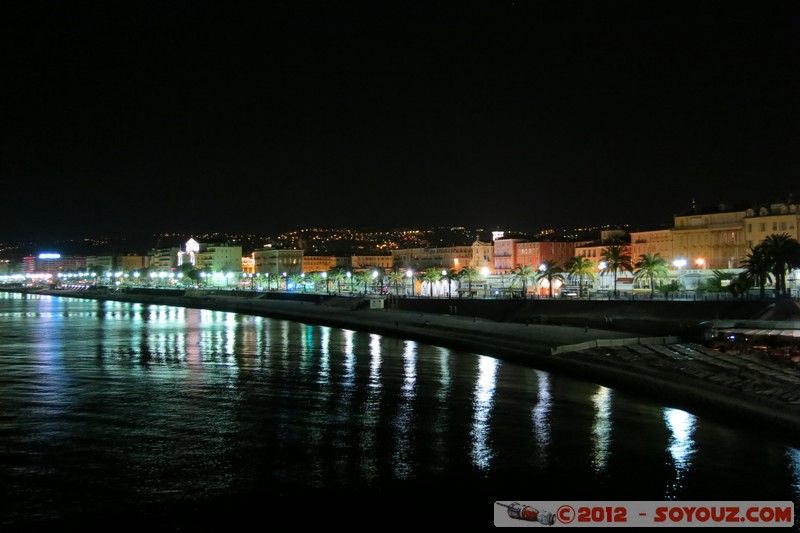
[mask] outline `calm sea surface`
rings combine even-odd
[[[2,472],[0,526],[124,511],[133,514],[156,505],[202,505],[211,502],[307,495],[310,506],[317,494],[395,499],[401,496],[409,507],[433,492],[473,507],[479,519],[490,523],[494,500],[797,500],[800,492],[800,450],[600,386],[473,354],[377,335],[231,313],[162,306],[0,293],[0,468]]]

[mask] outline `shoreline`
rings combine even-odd
[[[3,292],[67,297],[157,305],[168,305],[239,313],[381,334],[489,356],[523,366],[561,374],[639,396],[646,400],[687,410],[704,417],[757,433],[790,446],[800,447],[800,371],[768,360],[760,360],[754,356],[723,354],[677,338],[653,337],[633,331],[615,331],[586,326],[504,322],[475,317],[395,309],[363,309],[363,299],[334,296],[303,301],[268,299],[257,293],[177,295],[115,293],[57,290],[29,291],[17,289]],[[558,347],[598,341],[607,345],[556,353]]]

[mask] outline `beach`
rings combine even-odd
[[[596,305],[587,313],[586,306],[560,307],[560,313],[531,314],[518,305],[501,320],[490,320],[469,308],[480,309],[480,301],[441,300],[425,304],[423,298],[410,302],[415,310],[396,308],[370,308],[370,298],[326,295],[274,295],[245,291],[151,291],[125,292],[46,290],[37,294],[162,305],[171,305],[250,314],[354,330],[372,332],[490,356],[527,367],[561,373],[637,395],[764,434],[789,445],[800,446],[800,374],[795,365],[774,356],[715,351],[697,340],[699,318],[684,311],[681,316],[664,316],[665,306],[653,306],[655,315],[648,317],[641,306],[634,309],[637,317],[627,319],[619,312],[612,314],[614,307]],[[655,325],[671,324],[677,334],[652,336]],[[725,308],[717,307],[714,312],[718,316]],[[445,312],[433,312],[417,309],[436,309]]]

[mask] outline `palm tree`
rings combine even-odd
[[[389,274],[389,278],[390,282],[394,285],[395,293],[397,295],[399,295],[399,291],[398,287],[404,283],[406,276],[403,272],[397,270],[393,270],[391,274]]]
[[[565,268],[570,278],[574,278],[577,277],[579,281],[579,297],[583,298],[583,282],[584,278],[588,278],[594,281],[596,279],[596,275],[594,271],[596,265],[590,260],[581,256],[574,256],[567,261]]]
[[[480,275],[478,271],[473,267],[465,267],[460,271],[459,276],[459,281],[466,281],[468,285],[468,291],[471,297],[473,296],[471,290],[472,286],[472,282],[476,281],[480,279]]]
[[[740,275],[741,279],[745,281],[748,287],[756,285],[759,287],[760,295],[761,300],[765,298],[765,287],[770,278],[770,260],[766,250],[762,243],[751,249],[746,258],[741,264],[744,270]]]
[[[527,286],[529,282],[534,281],[535,283],[536,275],[531,266],[518,264],[516,269],[512,273],[511,285],[514,286],[521,283],[522,293],[522,298],[527,298]]]
[[[783,234],[773,234],[766,237],[759,246],[763,247],[765,255],[768,259],[770,270],[775,280],[776,296],[787,295],[786,278],[786,274],[787,270],[800,267],[800,243],[795,239],[785,233]]]
[[[446,271],[443,277],[447,280],[448,288],[448,298],[451,298],[451,290],[452,284],[451,286],[452,281],[458,279],[458,272],[454,269],[450,269]]]
[[[304,275],[297,273],[289,275],[288,279],[289,283],[293,285],[295,289],[299,286],[304,290],[305,285],[304,284]],[[287,288],[288,290],[288,283]]]
[[[364,283],[364,292],[366,295],[368,288],[368,284],[370,280],[370,273],[363,271],[358,271],[353,274],[354,282],[360,283]]]
[[[548,289],[549,293],[549,298],[552,298],[552,294],[554,282],[558,280],[563,283],[565,279],[563,274],[565,270],[556,262],[545,262],[540,266],[539,270],[536,274],[537,281],[539,280],[546,279],[549,285]]]
[[[641,254],[635,265],[636,271],[634,278],[635,282],[641,279],[649,279],[649,284],[651,291],[651,299],[654,294],[654,278],[666,278],[668,275],[667,261],[658,253],[653,254]]]
[[[320,272],[313,272],[308,275],[308,280],[312,282],[313,284],[314,289],[313,289],[315,292],[319,290],[319,286],[322,282],[323,279]]]
[[[433,289],[434,283],[438,282],[441,278],[441,271],[437,268],[427,268],[423,275],[423,279],[429,283],[430,287],[430,296],[433,297]]]
[[[606,265],[602,272],[613,272],[614,278],[614,295],[617,296],[617,274],[620,270],[633,273],[633,266],[631,262],[631,257],[626,250],[626,246],[622,245],[612,245],[605,248],[602,252],[601,256]]]
[[[328,272],[328,279],[330,283],[335,283],[337,287],[337,294],[341,296],[341,283],[346,277],[345,273],[345,269],[341,267],[331,267]]]

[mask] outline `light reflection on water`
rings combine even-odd
[[[678,497],[680,490],[683,486],[687,474],[691,468],[693,458],[696,452],[693,436],[695,427],[696,417],[691,414],[679,409],[665,408],[662,414],[671,433],[667,448],[671,457],[675,473],[673,480],[666,489],[665,498],[674,499]]]
[[[493,451],[490,444],[491,418],[496,383],[495,381],[498,364],[498,360],[490,357],[479,356],[479,369],[478,378],[475,385],[473,407],[474,412],[471,433],[472,442],[471,455],[473,464],[481,470],[488,470],[493,456]]]
[[[403,353],[403,381],[400,393],[400,400],[394,424],[396,429],[396,433],[394,457],[394,471],[397,478],[402,479],[407,479],[414,475],[411,452],[413,435],[412,428],[414,416],[414,402],[416,398],[416,383],[417,343],[406,339],[404,343],[405,347]]]
[[[676,499],[705,491],[712,500],[719,481],[712,473],[746,462],[759,479],[724,478],[746,498],[755,499],[759,486],[782,487],[787,500],[800,497],[800,452],[731,430],[714,432],[714,425],[678,409],[653,407],[614,391],[477,355],[377,335],[223,312],[163,306],[46,298],[22,300],[0,294],[0,400],[7,415],[0,417],[0,467],[10,473],[0,495],[13,509],[7,518],[50,513],[54,501],[85,506],[167,500],[188,494],[209,495],[260,490],[281,483],[330,488],[373,487],[390,481],[427,479],[489,480],[483,491],[544,476],[557,497],[568,498],[575,487],[596,488],[600,496],[609,486],[633,499]],[[657,493],[637,488],[650,479],[658,479]],[[646,470],[628,457],[655,458]],[[554,469],[569,466],[569,477]],[[711,449],[727,450],[717,458]],[[65,496],[59,483],[71,487]]]
[[[534,436],[536,447],[535,463],[540,467],[546,467],[548,460],[548,449],[550,442],[550,415],[553,401],[551,393],[550,374],[535,369],[535,373],[538,379],[537,401],[531,411]]]
[[[593,451],[592,464],[596,472],[600,473],[606,468],[608,461],[612,435],[612,423],[611,419],[612,407],[611,403],[612,395],[612,390],[599,385],[597,392],[591,397],[595,408],[595,416],[592,430],[593,438]]]

